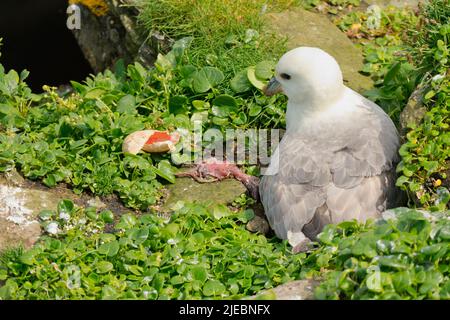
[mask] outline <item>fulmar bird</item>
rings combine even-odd
[[[336,60],[321,49],[309,47],[299,47],[284,54],[276,66],[276,73],[264,90],[268,96],[282,91],[288,98],[286,117],[286,132],[272,156],[268,170],[261,180],[259,191],[268,221],[278,237],[288,240],[296,252],[306,250],[310,239],[314,239],[326,224],[355,219],[362,221],[372,218],[376,218],[386,209],[393,206],[399,198],[398,191],[395,187],[395,167],[398,160],[399,137],[395,126],[389,117],[380,107],[344,85],[342,73]]]

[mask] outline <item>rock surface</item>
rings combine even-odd
[[[264,235],[268,234],[270,230],[270,227],[268,221],[263,217],[259,216],[255,216],[254,218],[247,223],[246,228],[249,231],[255,233],[260,233]]]
[[[408,100],[407,104],[400,114],[399,122],[400,124],[400,132],[403,137],[406,134],[409,126],[414,125],[418,125],[423,118],[427,110],[423,102],[423,97],[425,92],[427,88],[418,86],[415,90],[411,95]]]
[[[234,179],[226,179],[219,182],[203,183],[199,183],[188,177],[180,177],[182,178],[177,178],[175,184],[170,185],[167,187],[168,195],[162,207],[163,210],[170,209],[177,201],[205,203],[212,202],[219,204],[227,204],[232,202],[242,194],[246,192],[246,187],[238,181]]]
[[[15,170],[12,170],[0,175],[0,252],[5,249],[11,247],[16,247],[22,245],[26,248],[30,247],[37,241],[40,236],[42,231],[37,217],[43,209],[56,210],[59,202],[63,199],[69,199],[79,206],[94,206],[99,210],[103,209],[107,207],[117,215],[130,210],[124,207],[116,198],[112,196],[101,199],[98,197],[91,197],[87,195],[77,196],[70,190],[61,186],[53,189],[50,189],[39,184],[25,179]]]
[[[81,9],[81,28],[73,32],[86,58],[95,72],[101,72],[108,68],[112,68],[118,59],[123,59],[125,65],[137,61],[146,66],[151,66],[156,59],[158,52],[165,52],[169,50],[173,40],[156,33],[150,34],[147,41],[147,35],[140,34],[136,25],[136,18],[138,13],[136,7],[132,6],[132,0],[103,0],[107,8],[105,13],[100,14],[95,12],[95,8],[90,8],[82,5],[83,1],[74,1]]]
[[[260,299],[283,300],[314,300],[314,289],[319,283],[318,281],[310,279],[306,279],[304,280],[299,280],[290,282],[268,290],[263,291],[260,293],[248,298],[251,299]]]
[[[307,46],[318,47],[324,50],[333,56],[338,62],[343,72],[345,84],[355,90],[361,92],[371,88],[374,85],[371,79],[359,73],[363,65],[363,59],[362,52],[324,15],[307,11],[300,8],[297,8],[278,13],[270,13],[266,14],[266,22],[268,29],[278,34],[287,37],[287,42],[288,50],[300,46]]]
[[[394,6],[401,8],[406,7],[417,7],[420,1],[421,0],[365,0],[362,2],[370,6],[374,4],[379,6],[382,7],[386,7],[391,5]]]
[[[31,247],[37,240],[41,233],[41,228],[37,220],[37,216],[41,210],[46,209],[55,210],[59,199],[56,195],[46,191],[29,189],[20,187],[22,183],[14,173],[15,178],[12,180],[8,177],[0,177],[0,251],[10,247],[21,245],[27,248]]]

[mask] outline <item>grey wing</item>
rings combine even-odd
[[[364,220],[375,217],[388,206],[388,196],[395,188],[395,165],[398,160],[397,153],[399,142],[397,131],[389,117],[379,110],[373,110],[373,106],[369,103],[362,107],[366,115],[365,120],[354,124],[351,129],[338,135],[332,134],[322,140],[315,137],[300,137],[285,135],[280,145],[279,171],[276,175],[264,176],[261,181],[260,190],[261,198],[270,224],[278,236],[287,240],[289,232],[294,233],[304,232],[309,238],[314,238],[324,225],[352,219]]]
[[[401,195],[395,186],[396,175],[395,167],[399,160],[398,151],[400,143],[398,132],[391,119],[375,104],[368,100],[364,100],[364,105],[360,106],[366,116],[358,127],[360,134],[349,138],[343,150],[334,151],[334,159],[331,163],[330,168],[333,177],[332,182],[328,185],[326,194],[327,198],[326,204],[332,223],[338,223],[345,220],[356,219],[362,221],[376,217],[387,208],[392,206]]]

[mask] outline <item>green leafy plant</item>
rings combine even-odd
[[[426,103],[432,106],[431,110],[426,113],[424,117],[423,122],[416,126],[413,126],[406,136],[407,141],[402,146],[399,151],[402,159],[397,168],[397,172],[401,173],[397,181],[397,185],[412,194],[414,199],[418,199],[418,205],[430,207],[433,210],[442,210],[450,206],[450,185],[449,181],[450,147],[450,101],[449,97],[450,85],[449,79],[442,78],[432,82],[432,88],[425,95]]]
[[[99,195],[117,194],[128,207],[145,210],[161,198],[161,189],[165,183],[173,183],[175,169],[168,161],[170,155],[124,154],[121,150],[122,141],[129,133],[147,128],[173,130],[177,128],[191,128],[191,120],[202,119],[205,129],[213,127],[225,130],[225,126],[241,128],[283,126],[283,97],[263,97],[253,85],[244,96],[235,96],[232,91],[222,91],[217,87],[223,82],[228,81],[221,70],[208,66],[198,68],[186,63],[186,51],[191,39],[180,39],[168,54],[159,56],[153,69],[147,70],[137,63],[125,67],[119,61],[114,72],[109,70],[87,79],[84,84],[72,81],[74,92],[67,97],[60,97],[53,88],[45,86],[45,93],[38,96],[33,94],[14,70],[6,73],[0,70],[0,123],[4,128],[0,133],[0,171],[5,172],[16,166],[25,177],[34,180],[41,180],[47,187],[53,187],[62,182],[68,183],[78,193],[86,191]],[[255,78],[267,79],[272,71],[264,62],[255,66]]]
[[[397,122],[410,96],[417,87],[424,88],[423,102],[428,111],[422,122],[408,129],[405,144],[399,149],[402,160],[397,169],[399,176],[396,185],[408,192],[412,204],[428,207],[434,210],[441,210],[447,207],[449,201],[448,170],[449,166],[448,127],[449,92],[448,55],[449,50],[448,35],[450,31],[448,23],[449,8],[445,1],[433,0],[420,7],[418,14],[411,10],[389,7],[380,11],[379,25],[375,27],[369,25],[369,16],[367,12],[354,12],[340,17],[335,20],[339,27],[362,45],[366,63],[362,72],[370,75],[375,81],[375,88],[364,94],[377,103]]]
[[[168,219],[152,214],[139,215],[125,214],[113,225],[112,232],[104,231],[105,224],[113,222],[112,213],[108,210],[99,212],[94,207],[78,208],[70,200],[63,200],[56,211],[43,211],[40,215],[41,223],[46,233],[31,250],[15,249],[4,252],[0,259],[0,299],[206,299],[241,298],[295,279],[315,277],[322,282],[316,290],[316,298],[324,299],[449,299],[449,212],[443,212],[432,216],[413,209],[401,208],[391,211],[384,221],[361,224],[350,220],[337,225],[328,225],[320,235],[316,249],[310,253],[292,254],[286,242],[250,233],[245,229],[245,225],[254,215],[248,210],[230,211],[226,206],[177,203]]]
[[[113,233],[106,233],[103,229],[106,223],[111,221],[107,212],[97,212],[95,208],[80,209],[76,207],[70,201],[66,200],[59,205],[58,212],[45,211],[40,215],[45,231],[50,224],[56,224],[58,232],[46,235],[30,250],[13,250],[4,254],[0,260],[0,281],[6,281],[0,289],[0,299],[185,299],[242,297],[293,279],[292,273],[300,264],[300,256],[290,254],[286,243],[247,232],[244,224],[250,219],[246,211],[232,212],[224,205],[208,206],[178,203],[178,207],[168,220],[149,214],[138,216],[131,214],[122,215],[119,222],[115,224]]]
[[[352,222],[344,222],[338,225],[327,225],[319,237],[323,246],[307,259],[312,259],[321,267],[326,279],[316,290],[316,296],[320,299],[450,299],[449,254],[449,239],[450,223],[448,216],[450,212],[434,217],[426,217],[423,213],[405,208],[399,208],[392,211],[394,218],[387,221],[362,226]]]

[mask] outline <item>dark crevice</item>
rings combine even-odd
[[[7,70],[14,69],[19,72],[24,69],[31,72],[27,82],[34,92],[41,92],[44,84],[55,86],[66,84],[71,80],[82,81],[90,74],[92,70],[79,47],[75,38],[66,25],[67,16],[66,11],[68,5],[66,0],[0,0],[0,38],[3,38],[3,45],[0,49],[1,55],[0,62]]]

